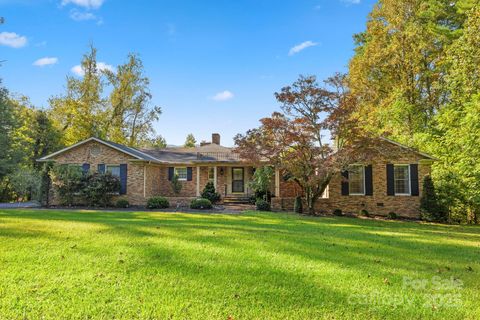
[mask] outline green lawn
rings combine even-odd
[[[38,210],[0,210],[0,319],[98,318],[249,319],[301,319],[326,318],[330,319],[439,318],[477,318],[480,314],[480,227],[430,225],[407,222],[366,220],[347,218],[315,218],[286,214],[253,212],[242,215],[222,215],[132,212],[55,211]]]

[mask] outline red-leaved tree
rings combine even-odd
[[[345,75],[337,74],[333,77],[328,79],[323,87],[319,86],[314,76],[306,77],[302,76],[290,86],[284,87],[279,93],[275,93],[275,97],[280,104],[282,112],[275,112],[269,117],[261,119],[260,127],[249,130],[244,134],[239,134],[235,137],[236,151],[244,158],[258,164],[268,164],[276,166],[291,180],[295,181],[303,191],[309,214],[315,214],[315,204],[330,182],[333,176],[346,169],[352,163],[365,162],[378,153],[388,153],[384,144],[377,144],[373,138],[358,128],[352,116],[355,111],[356,101],[345,85],[346,79]]]

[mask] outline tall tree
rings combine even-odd
[[[152,96],[149,90],[149,80],[144,74],[143,62],[134,54],[130,54],[126,63],[117,67],[116,72],[105,70],[105,73],[109,82],[113,89],[109,97],[110,108],[105,130],[108,139],[120,143],[126,144],[130,146],[138,146],[147,142],[154,133],[153,126],[153,122],[158,120],[161,113],[161,108],[157,106],[150,106]]]
[[[440,160],[435,167],[434,173],[441,192],[451,212],[472,222],[478,222],[480,215],[480,165],[478,160],[480,156],[480,31],[480,8],[468,11],[468,19],[461,37],[453,44],[448,53],[449,72],[446,77],[449,91],[449,103],[444,107],[436,118],[437,125],[432,138],[433,143],[432,151]]]
[[[104,86],[104,81],[102,73],[97,64],[97,51],[92,45],[89,52],[83,56],[81,64],[81,73],[83,74],[80,78],[71,76],[67,76],[66,95],[51,98],[49,102],[51,107],[50,116],[56,125],[61,131],[65,144],[72,144],[87,138],[94,136],[105,139],[106,135],[104,122],[107,117],[107,111],[106,100],[102,97]]]
[[[353,93],[359,96],[361,103],[357,116],[365,126],[380,133],[389,135],[398,141],[411,145],[422,145],[423,134],[430,130],[435,115],[448,99],[448,93],[445,89],[446,58],[446,48],[460,35],[464,20],[464,11],[478,1],[418,0],[380,0],[375,6],[368,19],[366,31],[355,36],[357,46],[355,54],[350,63],[350,86]]]
[[[12,172],[16,165],[18,159],[14,145],[15,144],[14,137],[14,133],[18,125],[18,123],[15,117],[14,106],[10,100],[8,90],[3,86],[0,79],[0,190],[0,198],[5,198],[7,193],[6,188],[7,188],[5,178],[8,174]]]
[[[327,81],[327,87],[320,87],[317,83],[315,77],[302,77],[291,86],[285,87],[280,92],[275,94],[278,101],[281,105],[283,113],[275,112],[271,117],[260,119],[261,126],[234,137],[238,151],[243,157],[259,164],[265,164],[265,160],[270,164],[280,168],[292,181],[296,182],[303,191],[310,214],[314,214],[316,201],[325,190],[333,176],[339,173],[352,163],[359,161],[365,161],[377,153],[371,147],[381,146],[370,142],[370,138],[355,126],[355,122],[350,121],[350,115],[354,108],[356,103],[344,85],[345,76],[337,75]],[[335,147],[329,143],[330,136],[337,137]]]
[[[184,147],[191,148],[195,147],[197,141],[192,133],[191,133],[187,135],[184,145]]]

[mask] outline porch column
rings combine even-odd
[[[196,169],[196,196],[199,197],[200,197],[200,166],[197,166]]]
[[[214,166],[214,185],[216,192],[218,192],[217,187],[217,166]]]
[[[275,195],[277,198],[280,197],[280,174],[279,169],[275,168]]]

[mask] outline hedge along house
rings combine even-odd
[[[110,172],[120,178],[121,186],[119,197],[124,197],[133,205],[145,205],[149,197],[162,196],[168,198],[171,204],[185,203],[192,199],[199,197],[207,182],[211,181],[224,200],[244,200],[252,194],[249,184],[255,169],[253,165],[238,156],[233,149],[220,146],[220,134],[212,134],[212,142],[192,148],[137,149],[95,138],[88,139],[49,155],[38,161],[52,161],[56,163],[79,166],[85,171],[97,170],[101,172]],[[317,203],[316,210],[320,213],[329,213],[336,209],[340,209],[344,212],[357,213],[363,209],[375,214],[387,214],[391,211],[403,216],[419,217],[421,182],[424,176],[430,174],[430,167],[434,159],[428,155],[417,151],[387,139],[381,139],[380,143],[387,143],[392,148],[396,148],[395,160],[380,157],[367,164],[355,164],[342,174],[333,177],[327,189]],[[286,174],[276,168],[274,180],[271,187],[273,208],[280,210],[292,210],[295,196],[302,196],[302,191],[295,182],[286,180]],[[180,193],[174,194],[171,181],[176,173],[182,185]],[[52,204],[59,203],[54,197]]]

